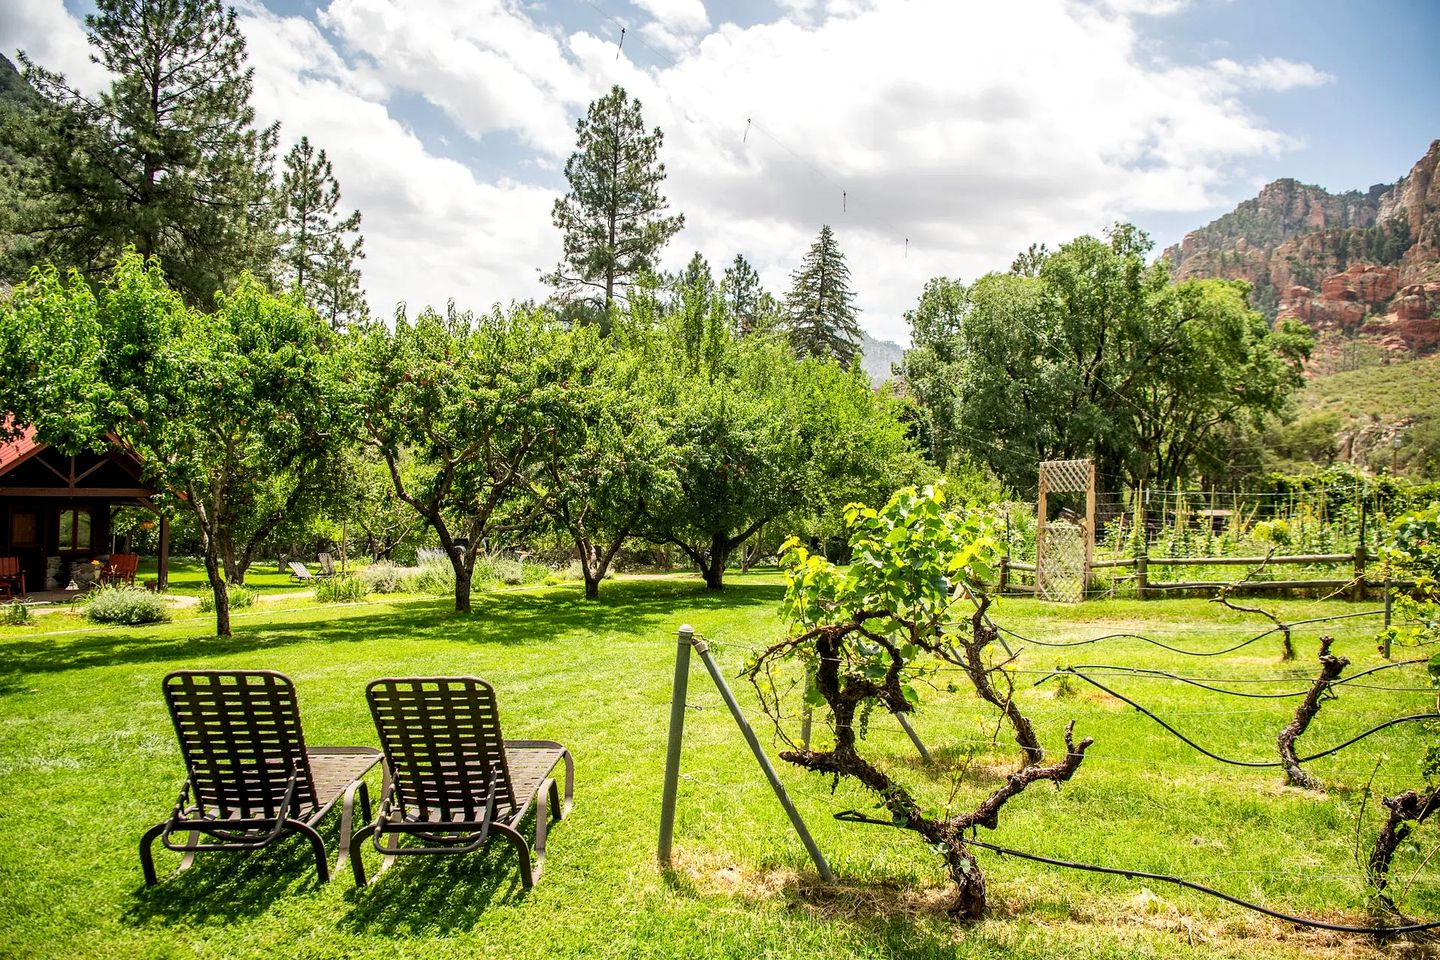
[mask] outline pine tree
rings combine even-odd
[[[853,304],[854,295],[849,288],[849,270],[830,227],[826,224],[791,278],[792,288],[785,303],[790,339],[796,351],[803,356],[832,356],[848,367],[858,358],[860,333]]]
[[[565,165],[571,192],[555,202],[551,219],[563,234],[563,260],[546,279],[565,300],[585,293],[608,311],[618,289],[626,286],[644,272],[653,271],[661,249],[684,225],[683,215],[665,216],[668,202],[659,190],[666,176],[664,164],[657,160],[664,136],[658,127],[646,134],[639,100],[631,100],[623,88],[615,85],[609,94],[591,103],[587,117],[577,122],[577,148]]]
[[[341,220],[339,213],[340,189],[324,149],[315,150],[304,135],[285,157],[281,188],[282,212],[279,239],[281,280],[298,288],[307,303],[336,330],[368,316],[368,309],[361,286],[357,261],[364,258],[363,237],[358,234],[362,216],[357,209]]]
[[[96,13],[85,17],[94,60],[116,77],[108,90],[97,98],[87,96],[21,54],[26,78],[46,102],[17,138],[19,147],[36,160],[43,174],[27,185],[30,214],[16,231],[30,240],[25,255],[96,272],[111,263],[127,245],[162,258],[170,281],[190,302],[208,306],[215,292],[248,267],[263,272],[272,259],[274,238],[270,185],[277,126],[257,130],[251,100],[253,70],[246,67],[245,43],[233,9],[226,10],[218,0],[96,0]]]
[[[721,285],[721,290],[737,333],[743,336],[767,332],[779,324],[781,317],[781,308],[773,295],[763,289],[758,273],[743,255],[737,254],[731,265],[725,269]]]

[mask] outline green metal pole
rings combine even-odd
[[[706,641],[697,637],[692,643],[746,740],[752,752],[824,881],[828,883],[833,882],[834,878],[830,868],[789,797],[749,723],[710,653]]]
[[[690,655],[694,634],[693,628],[686,624],[679,627],[677,634],[677,644],[665,772],[664,776],[658,846],[658,860],[662,867],[669,868],[671,864],[671,850],[687,695]]]

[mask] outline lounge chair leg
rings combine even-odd
[[[188,870],[194,865],[198,852],[192,849],[185,852],[176,873],[182,873]],[[199,833],[195,831],[191,831],[188,835],[186,845],[192,847],[199,843]]]
[[[349,857],[355,881],[357,887],[364,887],[367,883],[362,855],[364,843],[370,834],[372,827],[366,826],[357,831],[349,840]],[[342,834],[342,843],[345,842]]]
[[[554,779],[547,778],[538,792],[536,816],[532,883],[539,880],[544,865],[549,819],[547,813],[547,794],[553,798],[558,790]]]
[[[300,821],[291,819],[286,819],[286,827],[302,834],[309,840],[316,859],[317,872],[321,883],[329,882],[330,876],[328,858],[323,839],[315,829]]]
[[[139,849],[142,868],[146,885],[151,886],[155,885],[158,881],[154,865],[152,848],[154,842],[164,830],[167,825],[166,823],[160,823],[148,830],[143,836],[140,842]]]
[[[573,758],[567,748],[562,756],[565,766],[565,785],[563,799],[563,805],[557,803],[557,811],[555,816],[557,820],[564,819],[571,811],[573,807],[574,781],[574,763]]]
[[[532,865],[529,844],[525,838],[515,830],[507,825],[497,823],[492,825],[492,832],[497,833],[505,837],[515,849],[518,856],[522,885],[524,889],[529,890],[534,886],[538,873],[532,871]],[[537,810],[537,824],[543,812]]]
[[[361,799],[365,820],[369,822],[369,811],[368,794],[364,780],[357,780],[348,787],[343,797],[340,830],[339,852],[335,868],[335,873],[341,873],[350,854],[350,846],[349,839],[352,834],[354,804],[357,792]]]

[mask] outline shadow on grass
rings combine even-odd
[[[386,639],[435,637],[453,641],[520,645],[548,642],[567,633],[626,629],[653,623],[657,631],[672,630],[679,605],[689,614],[754,606],[768,608],[777,603],[783,588],[770,584],[735,584],[718,593],[687,581],[624,581],[607,585],[598,601],[585,601],[577,590],[555,589],[532,593],[509,592],[477,595],[471,614],[454,613],[449,599],[412,603],[380,613],[373,607],[338,608],[333,619],[249,623],[238,621],[232,638],[187,635],[169,636],[142,628],[73,637],[41,637],[0,642],[7,661],[6,683],[11,689],[20,686],[20,676],[128,664],[167,663],[197,657],[217,657],[272,649],[305,642],[356,643]],[[277,618],[292,615],[294,611],[276,611]]]
[[[252,852],[208,852],[199,854],[194,866],[180,875],[163,876],[155,887],[140,886],[129,909],[122,915],[126,922],[136,926],[190,922],[221,925],[261,915],[280,899],[315,891],[321,886],[310,844],[298,835],[291,835],[267,848]],[[339,839],[336,818],[330,817],[321,829],[332,865]],[[138,857],[134,868],[139,875]]]
[[[424,855],[398,858],[394,867],[362,888],[348,890],[345,897],[351,908],[337,921],[340,928],[351,932],[392,937],[434,936],[472,929],[492,905],[520,902],[525,895],[513,848],[496,838],[477,853],[450,855]]]

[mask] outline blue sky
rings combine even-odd
[[[543,294],[538,273],[554,266],[560,243],[549,217],[578,115],[614,82],[643,99],[647,120],[666,130],[667,193],[688,224],[665,255],[673,269],[698,249],[717,267],[743,252],[777,293],[822,223],[832,224],[850,261],[864,327],[902,343],[908,332],[901,316],[931,275],[975,278],[1033,242],[1058,243],[1121,218],[1135,221],[1163,247],[1284,175],[1343,191],[1399,178],[1440,134],[1440,3],[1265,0],[1023,0],[1002,4],[949,0],[556,0],[248,0],[238,5],[256,73],[255,105],[262,121],[279,120],[284,143],[305,134],[329,152],[347,202],[362,209],[368,251],[363,275],[375,312],[448,300],[475,307]],[[82,2],[7,0],[0,8],[0,49],[20,49],[92,89],[106,80],[85,58]]]

